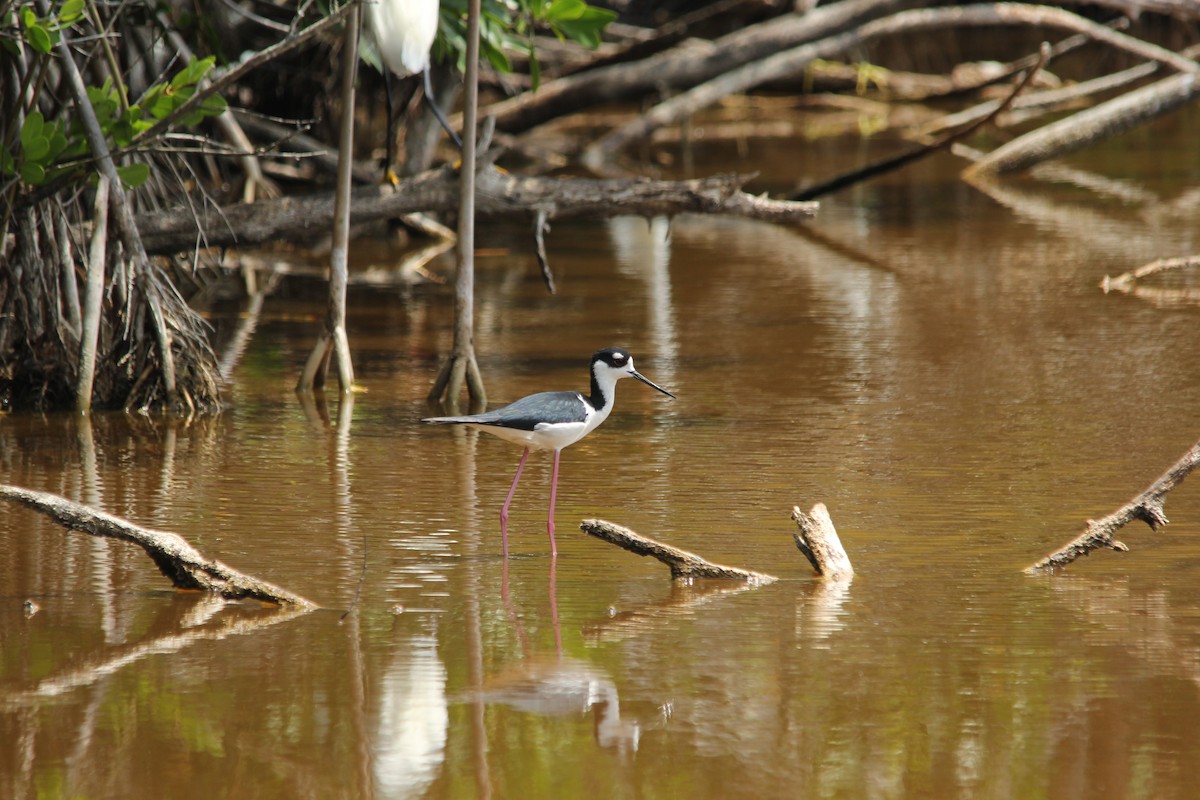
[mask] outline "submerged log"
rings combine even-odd
[[[48,516],[68,529],[129,542],[141,547],[176,588],[209,591],[229,600],[250,599],[307,610],[317,608],[314,603],[270,583],[245,574],[219,561],[208,559],[178,534],[144,528],[124,519],[50,493],[31,490],[9,485],[0,485],[0,498],[18,503]]]
[[[688,579],[699,578],[737,580],[760,584],[775,582],[777,578],[768,574],[712,563],[693,553],[657,541],[639,534],[627,528],[600,519],[591,519],[581,522],[581,529],[588,534],[641,556],[650,556],[667,565],[671,571],[672,579]]]
[[[1116,532],[1130,522],[1139,519],[1146,522],[1154,532],[1168,523],[1164,510],[1165,495],[1185,478],[1200,462],[1200,441],[1197,441],[1182,458],[1149,487],[1116,511],[1098,520],[1089,520],[1083,533],[1070,542],[1026,569],[1026,573],[1033,574],[1060,569],[1097,549],[1110,549],[1121,552],[1128,552],[1128,546],[1114,538]]]
[[[793,507],[792,518],[800,529],[793,536],[797,547],[809,561],[818,575],[833,581],[847,580],[853,577],[854,571],[847,553],[841,543],[826,506],[822,503],[817,503],[807,515],[798,507]]]

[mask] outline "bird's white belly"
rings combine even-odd
[[[586,422],[579,422],[548,424],[544,422],[536,426],[534,430],[526,430],[489,425],[469,425],[512,443],[538,449],[559,450],[579,440],[590,430]]]

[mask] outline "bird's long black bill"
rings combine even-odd
[[[654,383],[636,371],[631,371],[630,375],[640,381],[673,399],[675,399],[675,395]]]

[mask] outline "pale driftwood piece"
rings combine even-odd
[[[590,535],[620,547],[641,556],[650,556],[667,565],[671,571],[672,579],[692,579],[696,578],[737,580],[760,584],[775,582],[777,578],[768,574],[712,563],[695,554],[643,536],[627,528],[600,519],[591,519],[581,522],[581,529]]]
[[[1134,270],[1112,277],[1105,275],[1100,284],[1101,290],[1106,294],[1113,292],[1131,295],[1159,303],[1195,303],[1200,301],[1200,291],[1194,288],[1175,287],[1150,287],[1138,285],[1138,281],[1151,275],[1176,269],[1200,268],[1200,256],[1158,259]]]
[[[527,177],[505,175],[488,166],[476,175],[476,209],[478,216],[531,216],[544,210],[549,220],[582,217],[601,218],[622,215],[652,216],[685,213],[723,214],[792,225],[814,217],[819,204],[778,201],[747,194],[740,189],[753,175],[721,175],[685,181]],[[330,192],[213,209],[206,206],[195,215],[189,208],[140,215],[136,221],[147,250],[154,253],[173,253],[194,250],[198,236],[205,247],[249,246],[271,241],[291,241],[325,232],[333,215],[334,197]],[[384,220],[417,211],[449,211],[459,209],[459,179],[456,171],[444,167],[401,182],[398,186],[364,186],[354,190],[351,202],[351,220],[355,224]]]
[[[9,485],[0,485],[0,498],[18,503],[48,516],[68,529],[129,542],[140,546],[176,588],[208,591],[230,600],[250,599],[308,610],[318,607],[310,601],[267,582],[242,573],[219,561],[207,559],[182,537],[175,533],[144,528],[124,519],[50,493],[31,490]]]
[[[1197,441],[1186,454],[1149,487],[1118,510],[1098,520],[1089,520],[1083,533],[1070,542],[1026,569],[1026,573],[1031,574],[1064,568],[1075,560],[1097,549],[1110,549],[1121,552],[1128,552],[1128,546],[1114,538],[1114,534],[1122,527],[1136,519],[1144,520],[1154,532],[1168,523],[1164,510],[1165,495],[1185,478],[1200,462],[1200,441]]]
[[[847,553],[841,543],[826,506],[822,503],[817,503],[807,514],[798,507],[794,507],[791,517],[797,524],[799,530],[793,536],[798,549],[804,554],[818,575],[833,581],[847,580],[853,577],[854,571]]]

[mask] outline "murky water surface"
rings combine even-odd
[[[98,414],[89,427],[64,415],[0,417],[3,481],[64,494],[148,525],[183,532],[205,553],[280,584],[329,608],[298,618],[172,592],[140,551],[63,530],[26,510],[0,506],[0,795],[7,797],[224,797],[1191,798],[1200,764],[1200,492],[1187,482],[1169,497],[1167,530],[1127,529],[1128,554],[1098,553],[1059,577],[1027,578],[1021,569],[1148,485],[1200,435],[1200,308],[1100,293],[1099,280],[1160,257],[1200,252],[1196,219],[1177,210],[1200,175],[1192,114],[1070,161],[1143,195],[1103,198],[1065,183],[1015,179],[989,195],[958,182],[950,155],[831,199],[805,231],[717,217],[556,224],[548,242],[560,294],[546,295],[524,229],[485,227],[479,236],[477,343],[490,397],[497,404],[543,388],[586,388],[588,354],[612,343],[629,347],[644,374],[679,395],[674,402],[632,381],[621,383],[616,411],[601,430],[564,452],[558,506],[560,558],[551,561],[544,531],[550,459],[532,456],[513,508],[511,561],[501,560],[497,516],[520,451],[482,434],[421,426],[425,395],[451,338],[452,289],[434,284],[361,286],[351,291],[351,339],[362,392],[327,409],[304,407],[291,392],[323,308],[321,281],[295,276],[275,287],[258,309],[228,301],[212,314],[232,371],[227,414],[185,425]],[[672,586],[666,568],[586,537],[575,526],[591,516],[608,519],[719,561],[774,573],[780,582],[752,590],[730,585]],[[858,572],[850,585],[817,582],[791,541],[790,508],[826,502]],[[843,144],[752,146],[752,162],[699,163],[698,171],[764,169],[776,191],[846,163]],[[362,242],[359,266],[389,267],[402,255],[381,242]]]

